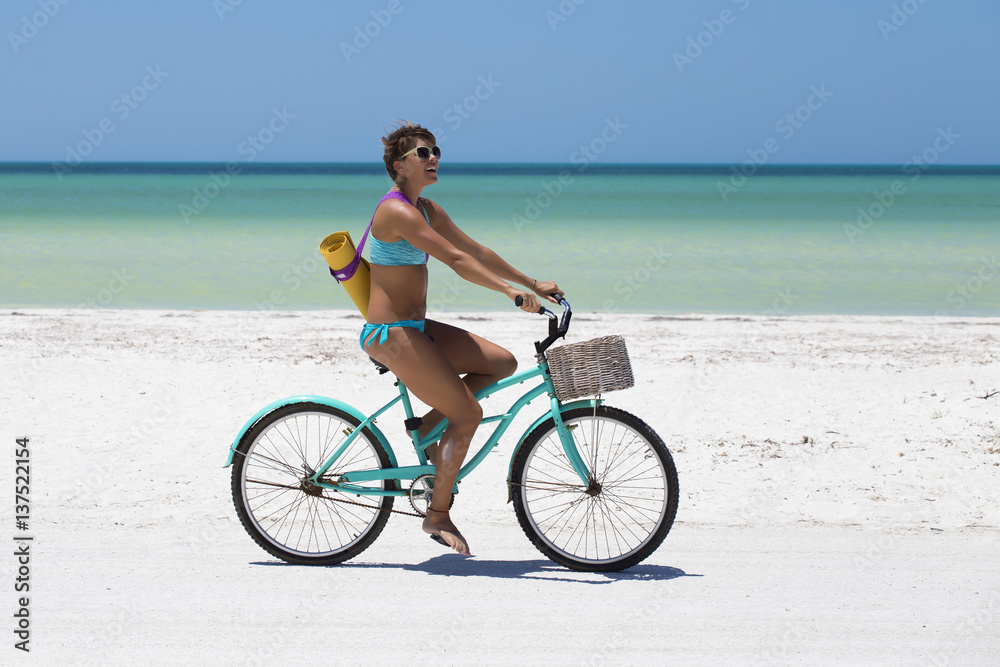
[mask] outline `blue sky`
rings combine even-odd
[[[288,2],[257,0],[176,0],[155,3],[93,0],[7,0],[0,9],[2,95],[0,99],[0,160],[61,161],[74,149],[87,161],[285,161],[376,162],[381,158],[380,135],[400,117],[437,129],[446,158],[459,162],[568,162],[588,146],[600,162],[737,163],[755,155],[772,163],[855,163],[902,164],[932,147],[943,129],[951,138],[946,151],[935,151],[937,164],[1000,164],[1000,3],[995,0],[714,0],[701,2],[580,0]]]

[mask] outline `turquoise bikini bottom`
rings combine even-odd
[[[425,320],[404,320],[395,322],[379,324],[366,323],[363,327],[359,341],[363,351],[366,345],[372,343],[377,338],[377,344],[381,345],[386,342],[389,328],[394,327],[404,327],[413,328],[423,332],[425,327]]]

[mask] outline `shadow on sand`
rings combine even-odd
[[[431,558],[421,563],[381,563],[347,562],[328,567],[365,570],[376,569],[415,571],[437,576],[460,577],[485,577],[503,579],[535,579],[592,584],[608,584],[620,581],[664,581],[684,577],[699,577],[704,575],[688,574],[678,568],[648,564],[640,564],[621,572],[579,572],[567,569],[549,560],[530,560],[526,561],[490,560],[463,557],[457,554],[443,554]],[[253,565],[286,567],[316,567],[312,566],[299,566],[282,562],[254,562]]]

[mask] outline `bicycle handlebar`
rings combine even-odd
[[[515,297],[515,306],[520,309],[524,302],[523,297],[519,295],[519,296]],[[539,310],[535,312],[538,314],[544,314],[547,310],[542,306],[540,306]]]
[[[561,320],[557,315],[543,306],[536,312],[547,316],[549,320],[549,336],[542,341],[535,341],[536,352],[540,354],[550,347],[554,342],[560,338],[564,338],[568,330],[572,314],[572,310],[570,305],[563,295],[559,294],[558,299],[560,305],[563,306],[564,310]],[[515,298],[515,306],[520,307],[523,303],[523,299],[520,295]]]

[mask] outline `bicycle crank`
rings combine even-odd
[[[432,500],[434,475],[428,474],[417,477],[412,483],[408,493],[410,503],[414,510],[421,516],[425,516]]]

